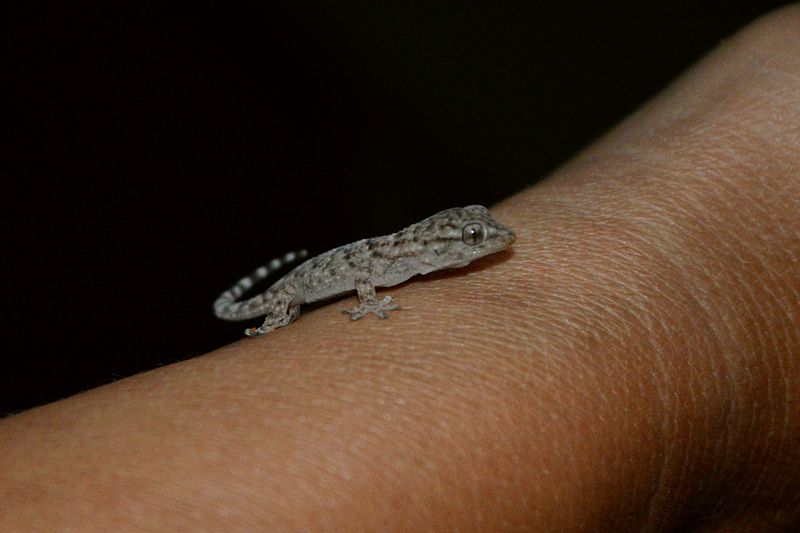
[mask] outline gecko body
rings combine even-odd
[[[250,288],[273,272],[306,257],[305,251],[293,252],[274,260],[240,280],[217,299],[214,305],[215,315],[222,319],[236,321],[267,315],[261,327],[244,330],[248,336],[263,335],[294,320],[299,314],[300,305],[327,299],[353,291],[357,292],[360,305],[343,311],[354,321],[370,313],[386,319],[389,311],[399,308],[390,295],[378,300],[375,288],[394,286],[416,275],[465,266],[475,260],[506,248],[516,239],[513,230],[497,222],[484,206],[475,205],[445,210],[390,235],[365,239],[344,245],[307,260],[278,280],[264,292],[246,300],[238,301]]]

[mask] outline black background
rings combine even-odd
[[[210,304],[231,282],[276,255],[305,245],[313,254],[361,238],[391,232],[444,208],[475,203],[490,205],[544,176],[629,113],[738,28],[783,2],[484,2],[476,4],[446,0],[429,2],[196,2],[189,8],[154,2],[87,4],[64,2],[46,7],[34,2],[16,2],[5,16],[10,142],[3,188],[6,263],[5,349],[1,359],[0,414],[17,411],[152,368],[195,356],[240,338],[244,324],[217,321]]]

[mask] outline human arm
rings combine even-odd
[[[797,521],[800,468],[800,221],[800,74],[799,9],[795,7],[759,21],[722,46],[650,104],[545,181],[492,209],[498,219],[518,231],[513,250],[458,271],[415,281],[393,291],[406,308],[386,320],[346,321],[337,304],[305,313],[298,322],[264,338],[239,342],[210,354],[118,382],[0,421],[0,529],[70,525],[75,528],[242,529],[408,530],[423,527],[469,530],[521,526],[536,530],[663,529],[695,520],[709,528],[753,530]]]

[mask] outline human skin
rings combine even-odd
[[[518,231],[514,248],[460,270],[430,275],[389,291],[404,308],[383,321],[371,316],[351,324],[340,313],[349,300],[303,313],[298,321],[263,338],[244,340],[201,357],[142,374],[0,421],[0,530],[237,530],[414,531],[418,530],[649,531],[684,528],[706,531],[773,531],[800,525],[800,7],[795,5],[760,19],[727,41],[650,103],[546,180],[493,208],[496,219]]]

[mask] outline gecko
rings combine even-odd
[[[342,310],[355,321],[372,312],[380,318],[388,318],[388,312],[400,308],[390,295],[378,300],[375,287],[390,287],[401,283],[416,275],[422,275],[441,270],[464,267],[476,259],[504,250],[515,241],[515,232],[495,220],[487,208],[478,204],[444,210],[393,234],[361,240],[335,248],[305,261],[278,280],[264,292],[243,301],[238,300],[258,282],[280,269],[307,257],[307,251],[291,252],[257,269],[220,295],[214,304],[215,315],[223,320],[238,321],[266,315],[262,326],[245,329],[246,336],[262,336],[297,319],[301,305],[324,300],[355,291],[360,302],[356,307]]]

